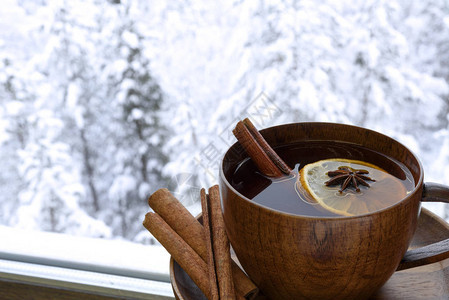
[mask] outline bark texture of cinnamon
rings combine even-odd
[[[260,172],[269,177],[279,177],[291,174],[292,170],[277,154],[267,142],[248,118],[247,118],[242,121],[239,121],[233,131],[233,133],[241,145],[256,165]]]
[[[159,189],[148,198],[148,203],[151,208],[162,217],[167,224],[202,258],[204,262],[208,262],[208,254],[205,235],[205,230],[199,221],[166,189]],[[247,276],[233,260],[231,264],[234,285],[238,300],[244,297],[247,299],[253,299],[258,295],[259,291],[257,287]],[[188,271],[183,268],[186,272]]]
[[[210,197],[206,193],[203,187],[200,192],[201,203],[202,209],[202,217],[205,236],[206,247],[207,253],[207,257],[206,264],[207,262],[210,290],[211,300],[215,300],[220,299],[219,294],[219,285],[217,280],[217,276],[215,264],[215,257],[213,249],[213,237],[212,226],[210,218]]]
[[[205,295],[208,299],[212,299],[209,286],[209,279],[207,276],[207,266],[203,259],[165,222],[157,213],[150,213],[152,212],[146,214],[143,224],[152,234],[166,249],[185,271]]]
[[[218,185],[215,185],[209,189],[208,202],[210,209],[210,213],[211,233],[214,257],[215,267],[218,281],[220,300],[235,300],[235,295],[234,284],[232,276],[232,272],[230,250],[230,244],[226,232],[225,225],[222,213]]]
[[[207,253],[204,236],[203,226],[199,222],[182,204],[177,198],[172,195],[168,189],[162,188],[153,193],[148,199],[149,206],[164,219],[167,224],[176,232],[206,261]]]

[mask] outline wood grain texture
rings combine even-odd
[[[84,292],[80,291],[61,289],[62,288],[54,288],[45,286],[22,283],[7,281],[0,280],[0,299],[17,300],[29,299],[42,300],[52,299],[71,300],[85,299],[88,300],[99,300],[120,299],[120,297],[115,297],[98,295]]]
[[[396,272],[393,275],[384,286],[369,298],[371,300],[385,300],[408,299],[412,300],[425,299],[449,299],[449,259],[437,263]],[[418,221],[418,227],[411,243],[409,249],[413,249],[444,240],[449,238],[449,225],[434,214],[425,209],[423,209]],[[205,297],[196,293],[198,289],[191,280],[185,277],[185,273],[173,259],[171,259],[170,273],[175,294],[178,300],[204,300]],[[260,295],[254,300],[270,300]]]
[[[220,177],[220,183],[226,227],[229,238],[240,262],[245,270],[264,294],[273,299],[366,299],[383,285],[395,271],[406,251],[416,228],[423,188],[423,174],[420,162],[407,148],[389,137],[373,131],[349,125],[322,123],[294,123],[262,130],[261,133],[267,141],[273,147],[309,140],[320,141],[338,141],[354,143],[382,153],[405,164],[410,169],[417,187],[398,204],[375,213],[357,217],[331,218],[312,218],[278,212],[253,202],[238,193],[229,183],[231,177],[237,166],[234,162],[242,161],[247,156],[237,149],[241,146],[233,145],[224,157]]]
[[[404,256],[397,270],[401,270],[420,266],[437,262],[449,258],[449,238],[435,243],[408,251]],[[449,203],[449,189],[444,185],[433,183],[426,183],[425,182],[421,201],[426,202],[444,202]]]

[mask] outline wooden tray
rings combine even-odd
[[[449,299],[449,258],[440,262],[407,270],[396,272],[382,288],[369,299]],[[417,230],[413,238],[410,249],[421,247],[436,242],[449,238],[449,225],[443,220],[426,209],[422,208]],[[170,274],[171,282],[175,296],[177,300],[208,300],[178,264],[172,258],[170,261]],[[255,299],[257,300],[267,299],[261,296]]]

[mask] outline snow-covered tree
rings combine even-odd
[[[146,199],[163,182],[162,169],[168,158],[162,149],[169,132],[165,124],[160,120],[160,112],[163,101],[163,93],[156,79],[152,77],[150,60],[146,55],[147,50],[143,41],[144,37],[139,28],[135,23],[135,7],[131,4],[114,7],[113,19],[108,21],[115,26],[110,28],[108,37],[103,49],[108,58],[107,64],[103,70],[103,77],[108,88],[104,95],[109,101],[108,130],[110,137],[107,141],[107,148],[104,154],[108,165],[107,172],[113,176],[111,185],[106,192],[109,219],[114,225],[117,234],[131,238],[141,230],[141,224],[135,222],[147,208]]]
[[[277,111],[257,124],[262,128],[281,123],[304,121],[327,121],[349,123],[372,128],[397,138],[415,151],[423,162],[427,179],[448,184],[449,146],[449,12],[447,0],[412,2],[403,0],[359,1],[232,1],[220,3],[200,0],[183,3],[132,0],[110,1],[91,0],[69,1],[21,1],[7,0],[0,11],[0,134],[0,157],[4,171],[0,175],[0,222],[51,230],[99,236],[117,236],[141,240],[141,218],[148,209],[146,202],[148,194],[161,187],[169,187],[187,206],[198,200],[198,188],[216,183],[221,155],[235,140],[230,132],[237,120],[247,116],[254,118],[260,102],[271,104]],[[63,218],[72,222],[70,226],[62,223]]]

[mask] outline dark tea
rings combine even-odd
[[[298,215],[318,217],[337,217],[370,213],[393,205],[401,200],[413,189],[415,184],[411,172],[401,163],[385,155],[356,144],[330,141],[308,141],[282,146],[275,149],[279,156],[294,170],[292,175],[274,179],[261,174],[251,159],[247,159],[240,163],[232,177],[231,184],[235,189],[248,198],[264,206],[280,211]],[[312,180],[315,175],[319,177],[316,181]],[[318,175],[312,173],[316,171],[322,171]]]

